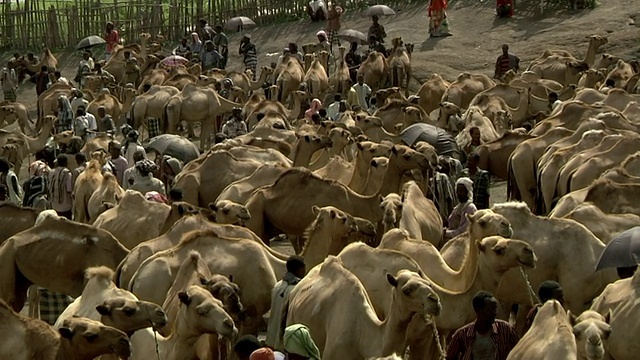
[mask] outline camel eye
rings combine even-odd
[[[504,255],[505,251],[505,249],[503,248],[496,248],[498,249],[494,249],[494,252],[498,255]]]

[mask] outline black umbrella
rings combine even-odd
[[[385,5],[375,5],[370,7],[364,12],[365,17],[366,16],[375,16],[373,15],[382,16],[395,15],[396,13],[389,7]]]
[[[429,124],[422,123],[418,123],[409,126],[401,132],[400,136],[402,141],[408,146],[412,146],[420,141],[424,141],[433,146],[439,155],[452,155],[459,152],[458,148],[453,137],[443,129]]]
[[[640,226],[637,226],[623,232],[610,241],[605,248],[596,266],[596,271],[607,268],[632,267],[640,263]]]
[[[107,42],[102,38],[98,36],[92,35],[83,39],[77,44],[76,49],[77,50],[81,50],[93,47],[99,45],[104,44]]]
[[[365,34],[359,31],[350,29],[349,29],[338,32],[338,36],[339,38],[349,42],[350,43],[355,42],[361,44],[367,43],[367,39]]]
[[[240,16],[239,17],[235,17],[230,19],[226,22],[225,27],[228,30],[244,29],[256,25],[254,21],[248,17]]]
[[[163,134],[150,139],[144,145],[146,151],[154,150],[163,155],[168,155],[178,159],[185,163],[185,164],[192,160],[196,159],[200,154],[198,147],[186,138],[178,135],[170,134]]]

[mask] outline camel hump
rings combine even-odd
[[[85,273],[85,277],[87,280],[96,279],[101,279],[107,281],[112,282],[114,278],[114,274],[115,274],[113,270],[105,266],[100,266],[98,267],[92,267],[87,269]]]
[[[461,81],[466,79],[470,79],[471,78],[471,74],[467,72],[464,72],[458,75],[460,76],[457,77],[457,81]]]

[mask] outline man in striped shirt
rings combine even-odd
[[[244,60],[245,70],[250,69],[252,70],[253,80],[256,81],[257,65],[257,53],[256,46],[251,42],[251,38],[249,34],[247,34],[241,39],[240,45],[239,54],[244,56]]]
[[[502,80],[505,74],[510,70],[512,70],[517,73],[519,69],[519,65],[520,59],[516,56],[512,54],[509,54],[509,46],[503,43],[502,48],[503,53],[497,59],[495,67],[495,73],[494,78],[497,79]]]
[[[515,331],[507,322],[496,319],[498,303],[492,294],[484,291],[480,291],[473,298],[473,306],[476,313],[476,321],[466,325],[455,332],[447,349],[446,360],[506,360],[509,353],[517,343],[519,339]]]

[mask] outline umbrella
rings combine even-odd
[[[237,30],[251,26],[256,26],[255,22],[251,19],[247,17],[241,16],[237,17],[232,18],[226,22],[225,27],[228,30]]]
[[[439,155],[452,155],[455,153],[459,153],[457,146],[453,137],[443,129],[429,124],[422,123],[418,123],[409,126],[401,132],[400,136],[402,141],[409,146],[415,145],[418,141],[424,141],[433,146]]]
[[[366,43],[367,39],[365,34],[359,31],[350,29],[349,29],[338,32],[338,36],[339,38],[349,42],[350,43],[355,42],[361,44]]]
[[[616,267],[633,267],[640,263],[640,226],[637,226],[621,233],[609,242],[606,246],[596,266],[596,271],[607,268]]]
[[[385,16],[390,15],[394,15],[396,14],[394,10],[393,10],[389,7],[385,5],[375,5],[370,7],[364,12],[365,17],[366,16],[381,15]]]
[[[103,38],[93,35],[87,37],[83,39],[77,44],[76,49],[77,50],[81,50],[93,47],[94,46],[107,43],[106,42]]]
[[[197,158],[200,154],[198,147],[186,138],[178,135],[170,134],[163,134],[150,139],[148,141],[143,147],[148,151],[153,150],[163,155],[168,155],[176,158],[184,162],[185,164],[190,161]]]
[[[190,62],[189,61],[189,60],[181,56],[177,55],[170,55],[172,56],[165,57],[160,63],[166,66],[172,67],[180,65],[184,65]]]

